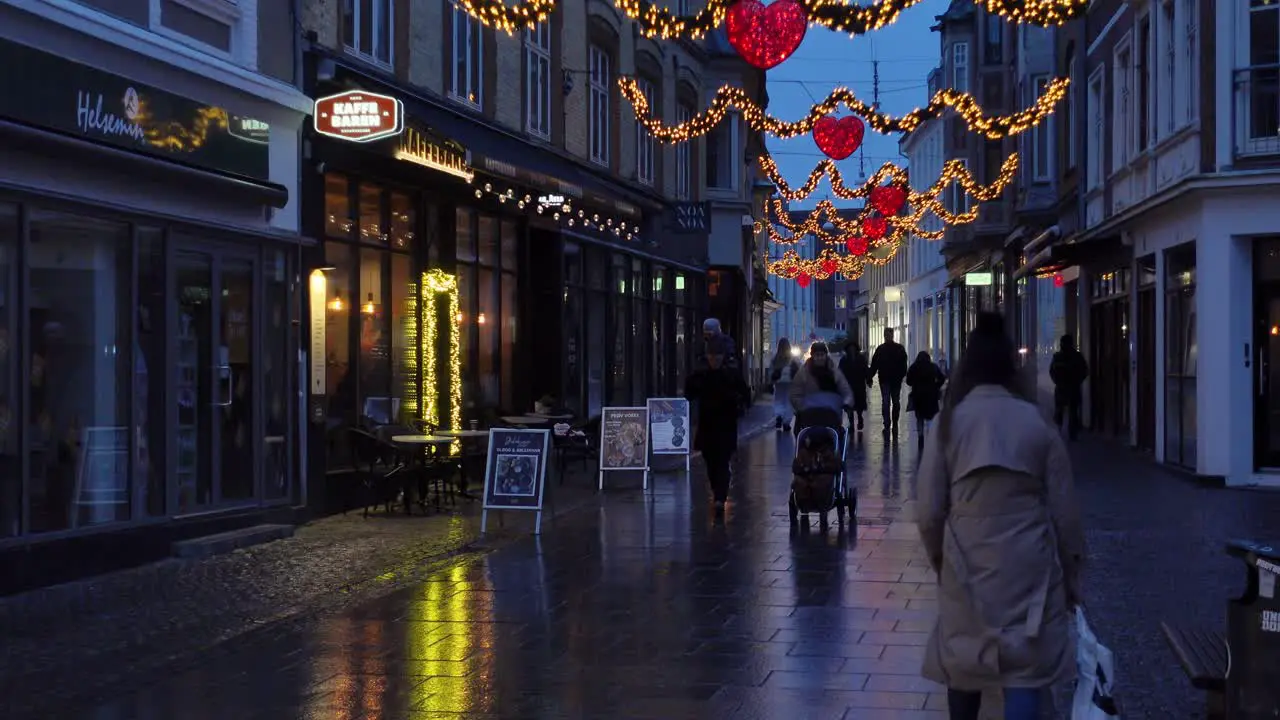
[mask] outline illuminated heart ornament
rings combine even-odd
[[[888,224],[884,217],[872,216],[864,219],[862,223],[864,236],[872,240],[878,240],[884,236],[888,228]]]
[[[822,262],[821,267],[822,271],[829,277],[835,274],[838,269],[838,265],[835,260],[828,258]]]
[[[858,256],[863,256],[867,254],[869,244],[866,237],[859,236],[855,236],[848,239],[846,243],[846,247],[851,254]]]
[[[803,8],[793,0],[778,0],[767,6],[758,0],[738,0],[729,10],[726,16],[726,25],[729,42],[746,62],[760,69],[769,69],[783,62],[799,47],[806,33],[808,22]]]
[[[869,204],[885,216],[891,216],[896,215],[906,202],[907,192],[899,186],[893,185],[875,187],[871,192],[869,198]]]
[[[801,273],[796,279],[797,284],[802,288],[807,288],[810,284],[812,279],[810,275],[806,273]]]
[[[812,132],[813,139],[820,150],[829,157],[835,160],[843,160],[852,155],[862,143],[865,130],[863,122],[857,116],[848,116],[838,119],[833,116],[824,116],[815,123]]]

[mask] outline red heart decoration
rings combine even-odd
[[[802,288],[807,288],[810,284],[812,279],[810,275],[806,273],[801,273],[796,279],[797,284]]]
[[[824,116],[815,123],[812,133],[815,143],[824,154],[835,160],[844,160],[855,152],[862,142],[865,130],[863,122],[857,116],[848,116],[838,119],[833,116]]]
[[[769,69],[783,62],[799,47],[806,33],[808,21],[803,8],[793,0],[778,0],[767,6],[758,0],[739,0],[729,9],[726,19],[726,25],[729,42],[746,62],[760,69]]]
[[[866,255],[868,251],[868,242],[867,238],[860,236],[853,236],[847,241],[846,245],[850,253],[854,255],[861,256]]]
[[[864,235],[871,240],[878,240],[884,236],[888,228],[888,222],[882,217],[872,216],[864,219],[862,223]]]
[[[838,265],[835,260],[828,258],[822,262],[821,268],[828,277],[835,274],[838,269]]]
[[[906,202],[907,192],[899,186],[891,185],[875,187],[871,192],[869,198],[869,204],[884,215],[889,216],[895,215]]]

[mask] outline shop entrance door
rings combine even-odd
[[[1254,381],[1254,442],[1255,466],[1259,469],[1280,469],[1280,281],[1255,282],[1255,305],[1254,312],[1255,324],[1254,341],[1256,365],[1253,369]]]
[[[202,243],[201,248],[178,246],[174,263],[177,312],[174,321],[174,405],[171,426],[175,435],[174,456],[178,514],[188,514],[250,503],[260,496],[258,458],[261,451],[257,397],[257,328],[256,303],[259,269],[257,256],[213,249]]]
[[[1155,287],[1146,287],[1139,290],[1138,299],[1137,335],[1136,339],[1138,358],[1136,380],[1138,384],[1136,416],[1138,448],[1150,452],[1154,451],[1155,432],[1156,394],[1155,363],[1156,354],[1155,327]]]

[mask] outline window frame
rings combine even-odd
[[[960,214],[968,211],[972,202],[972,198],[959,183],[951,183],[948,187],[946,207],[953,214]],[[961,157],[953,159],[959,162],[966,171],[972,172],[968,158]]]
[[[675,183],[673,195],[680,200],[691,200],[693,196],[693,163],[692,142],[676,143],[675,152]],[[677,103],[675,120],[677,124],[686,122],[694,116],[694,110],[682,103]]]
[[[1114,48],[1112,62],[1112,101],[1113,105],[1111,138],[1112,166],[1117,169],[1126,165],[1131,158],[1130,150],[1132,146],[1135,124],[1133,111],[1134,106],[1132,90],[1133,72],[1133,50],[1131,36],[1127,33]]]
[[[656,186],[657,162],[657,144],[655,139],[642,122],[636,121],[635,126],[635,145],[636,181],[650,187]],[[658,84],[642,75],[636,78],[637,89],[643,94],[647,101],[652,115],[662,117],[658,101]]]
[[[452,100],[477,110],[483,108],[484,96],[484,26],[480,21],[473,18],[455,2],[453,1],[451,21],[452,53],[448,61],[450,70],[448,80],[447,96]],[[467,41],[467,62],[463,65],[459,63],[459,37],[465,37]],[[465,88],[459,85],[465,73]],[[467,93],[474,92],[476,98],[469,97]],[[464,28],[465,35],[460,35],[460,28]]]
[[[365,49],[358,46],[362,25],[361,18],[362,0],[349,0],[352,8],[352,33],[354,38],[342,37],[342,45],[345,52],[382,68],[392,68],[395,61],[395,0],[370,0],[374,13],[373,25],[370,32],[372,48]],[[381,33],[378,32],[382,13],[387,14],[386,23],[386,59],[381,58],[378,46]],[[342,33],[345,26],[345,8],[339,11],[339,32]]]
[[[611,53],[600,44],[592,43],[588,45],[588,135],[589,157],[592,163],[609,168],[612,157],[611,146],[612,114],[612,67],[613,61]]]
[[[1103,139],[1104,135],[1106,86],[1106,64],[1101,62],[1090,76],[1086,87],[1089,101],[1086,105],[1089,112],[1088,139],[1085,146],[1089,152],[1086,158],[1086,190],[1094,190],[1102,187],[1106,176],[1106,154]]]
[[[529,135],[549,142],[553,132],[551,81],[554,40],[550,22],[544,22],[526,29],[523,39],[525,64],[525,129]]]
[[[710,191],[733,193],[738,187],[740,170],[737,163],[732,159],[736,154],[739,143],[738,136],[739,116],[738,112],[728,112],[717,126],[704,137],[704,154],[707,173],[705,187]],[[717,184],[712,184],[710,178],[712,164],[708,155],[712,146],[712,139],[719,141],[721,137],[720,133],[724,133],[728,160],[727,164],[728,184],[719,184],[719,167],[717,167]]]
[[[970,63],[969,42],[956,42],[951,45],[951,86],[954,91],[966,93],[970,92],[969,71]]]

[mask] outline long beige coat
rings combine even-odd
[[[1046,422],[1037,407],[994,385],[975,387],[954,409],[947,447],[941,448],[937,427],[928,434],[918,474],[918,526],[932,566],[939,575],[939,616],[927,649],[922,673],[926,678],[958,690],[1016,687],[1044,687],[1072,677],[1075,670],[1075,647],[1070,631],[1072,619],[1067,596],[1078,597],[1078,580],[1085,549],[1068,456],[1059,434]]]

